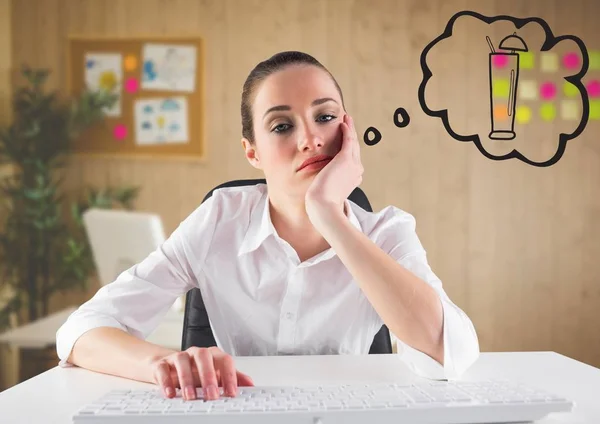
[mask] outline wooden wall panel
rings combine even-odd
[[[240,144],[241,130],[239,106],[242,83],[254,65],[278,51],[297,49],[312,53],[330,69],[342,87],[349,112],[355,116],[359,137],[369,125],[378,128],[384,137],[377,146],[360,146],[366,171],[363,186],[377,210],[391,203],[416,215],[418,232],[433,268],[442,279],[448,294],[474,319],[483,351],[554,350],[600,367],[600,237],[600,170],[599,123],[590,123],[583,135],[569,143],[565,156],[551,168],[535,168],[514,160],[498,162],[486,158],[471,144],[457,142],[446,133],[440,121],[424,114],[416,98],[422,75],[418,60],[425,45],[441,33],[451,15],[467,8],[487,15],[506,14],[520,17],[539,16],[548,22],[556,34],[570,33],[582,37],[588,46],[600,50],[600,33],[593,17],[600,15],[600,3],[594,0],[553,1],[487,0],[332,0],[328,1],[274,0],[22,0],[14,3],[12,30],[13,64],[27,63],[52,67],[55,73],[51,81],[54,87],[64,88],[65,43],[68,35],[200,35],[206,39],[207,163],[199,164],[145,160],[84,159],[73,162],[68,171],[71,189],[86,184],[138,184],[144,186],[136,207],[161,214],[168,233],[197,206],[210,188],[226,180],[261,176],[246,162]],[[474,63],[481,40],[462,36],[442,59]],[[475,82],[462,94],[453,84],[437,87],[433,99],[452,98],[466,105],[488,87]],[[412,123],[405,129],[396,128],[391,119],[397,106],[408,109]],[[549,125],[547,131],[526,129],[528,139],[542,141],[558,129]],[[470,128],[478,124],[477,116],[459,113],[455,119]],[[466,68],[465,79],[485,70],[475,64]],[[539,142],[537,154],[547,154],[548,145]],[[68,300],[60,298],[55,307]]]

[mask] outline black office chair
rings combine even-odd
[[[217,346],[209,321],[207,312],[202,297],[201,292],[199,288],[194,288],[187,293],[185,305],[184,320],[181,349],[184,350],[192,346],[201,347]],[[387,326],[383,325],[380,330],[375,336],[368,354],[379,354],[392,353],[392,348],[390,335]],[[211,190],[204,198],[203,202],[212,196],[214,190],[225,187],[253,185],[262,183],[266,184],[266,179],[247,179],[230,181],[219,185]],[[367,211],[372,212],[372,208],[365,194],[361,189],[357,187],[348,198],[355,203]]]

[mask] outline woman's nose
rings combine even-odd
[[[323,146],[323,138],[316,131],[309,129],[311,128],[306,128],[300,135],[299,140],[299,144],[298,148],[303,151],[308,149],[313,150]]]

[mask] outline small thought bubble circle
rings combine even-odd
[[[395,126],[399,128],[403,128],[407,126],[410,122],[410,117],[407,111],[403,108],[397,108],[394,113],[393,120]],[[376,145],[382,138],[381,132],[374,127],[368,127],[363,136],[364,143],[370,146]],[[399,119],[401,116],[402,120]],[[372,137],[370,136],[372,133]]]

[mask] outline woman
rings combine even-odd
[[[416,372],[430,378],[458,377],[479,357],[478,340],[471,321],[445,294],[441,282],[428,266],[425,252],[416,234],[414,217],[392,205],[376,213],[366,212],[346,198],[363,180],[359,144],[353,120],[345,110],[342,93],[333,76],[314,58],[301,52],[282,52],[257,65],[245,81],[242,96],[242,145],[249,163],[264,172],[267,184],[220,189],[185,219],[164,244],[141,263],[126,271],[73,313],[57,333],[57,349],[62,365],[72,364],[100,372],[158,384],[168,397],[174,397],[176,387],[181,387],[183,399],[195,399],[196,387],[202,387],[206,399],[218,399],[220,385],[227,396],[235,396],[238,385],[253,385],[251,378],[235,369],[233,356],[295,354],[366,354],[375,334],[385,322],[397,341],[402,360]],[[176,298],[195,287],[201,289],[218,347],[189,349],[177,352],[142,341],[158,324]]]

